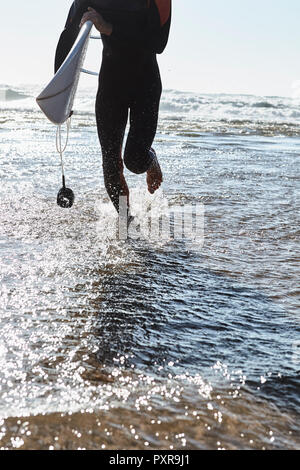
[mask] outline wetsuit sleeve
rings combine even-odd
[[[81,0],[75,0],[72,5],[69,12],[65,27],[61,35],[56,49],[55,60],[55,74],[66,58],[72,47],[78,35],[80,22],[83,15],[87,10],[89,5],[89,1]]]
[[[147,21],[145,29],[143,31],[132,28],[128,28],[126,24],[121,22],[113,25],[113,30],[110,38],[116,41],[120,41],[124,43],[140,45],[144,48],[158,54],[163,53],[168,41],[171,22],[171,0],[149,0],[148,4]]]

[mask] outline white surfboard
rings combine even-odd
[[[71,115],[74,100],[77,89],[81,71],[86,71],[81,68],[84,61],[93,23],[89,21],[83,25],[73,46],[67,57],[53,78],[46,87],[36,99],[37,102],[41,109],[50,121],[57,125],[63,124]]]

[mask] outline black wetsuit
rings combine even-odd
[[[102,34],[103,46],[103,57],[99,80],[99,86],[96,102],[96,114],[97,126],[103,157],[103,166],[106,189],[115,207],[119,209],[119,197],[122,192],[121,176],[123,169],[121,153],[125,130],[130,109],[130,127],[124,153],[124,163],[129,170],[137,174],[147,172],[154,158],[151,148],[156,133],[160,98],[162,87],[156,54],[163,52],[168,41],[171,19],[171,0],[75,0],[72,6],[57,48],[55,62],[55,71],[59,68],[72,46],[78,34],[81,18],[89,6],[99,12],[105,20],[112,24],[113,30],[110,36]]]

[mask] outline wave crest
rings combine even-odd
[[[10,88],[3,88],[1,89],[0,90],[0,101],[9,101],[20,100],[25,99],[29,97],[29,95],[24,93],[24,92]]]

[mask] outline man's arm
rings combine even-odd
[[[72,47],[78,35],[79,31],[79,26],[83,15],[87,10],[89,2],[85,0],[75,0],[71,6],[65,26],[65,28],[60,37],[57,47],[55,57],[55,74],[66,58]]]

